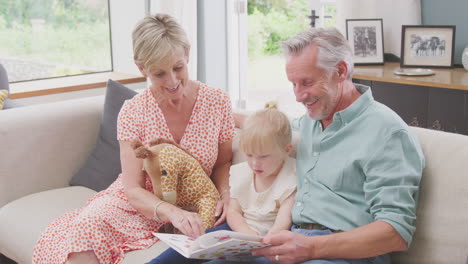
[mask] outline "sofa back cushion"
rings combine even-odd
[[[393,263],[467,263],[468,255],[468,136],[420,128],[412,128],[418,137],[425,155],[426,163],[421,183],[419,201],[417,212],[416,229],[412,243],[408,251],[392,254]]]
[[[118,114],[125,100],[133,98],[132,97],[138,93],[110,79],[107,84],[103,114],[99,132],[95,147],[83,166],[71,180],[70,185],[84,186],[92,189],[96,191],[100,191],[107,188],[117,177],[121,172],[119,145],[117,138],[117,122]]]

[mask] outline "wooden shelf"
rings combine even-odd
[[[12,93],[10,98],[15,99],[29,97],[52,94],[96,88],[105,87],[108,79],[111,79],[122,84],[145,82],[146,78],[142,76],[115,72],[102,72],[104,73],[87,74],[75,76],[71,76],[60,78],[56,78],[41,80],[23,82],[13,83],[10,84],[10,90]]]
[[[400,67],[400,63],[385,63],[384,65],[370,66],[355,66],[353,78],[362,80],[375,81],[423,86],[442,88],[462,90],[468,91],[468,71],[462,68],[440,69],[432,68],[436,74],[429,76],[402,76],[392,73]]]

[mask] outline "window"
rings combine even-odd
[[[316,16],[316,27],[332,27],[336,26],[336,0],[310,0],[311,6],[311,12],[315,12]]]
[[[109,19],[109,5],[107,0],[2,0],[0,7],[0,62],[6,68],[10,82],[15,82],[65,76],[108,71],[112,71]]]
[[[237,20],[230,20],[238,23],[233,32],[239,34],[239,39],[247,35],[247,41],[229,49],[229,53],[238,52],[233,56],[239,63],[239,76],[230,74],[230,94],[234,101],[234,106],[251,110],[261,109],[266,102],[276,101],[280,109],[292,116],[298,116],[305,112],[303,106],[296,102],[291,84],[287,79],[285,71],[285,62],[279,42],[287,39],[299,32],[310,27],[312,11],[314,9],[316,18],[315,27],[326,27],[335,26],[335,0],[247,0],[247,8],[246,23],[242,21],[242,14],[238,15]],[[249,50],[242,53],[242,49]],[[231,58],[229,65],[233,65]],[[232,45],[232,41],[227,45]],[[244,53],[246,58],[242,58]]]

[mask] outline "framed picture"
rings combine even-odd
[[[352,49],[354,60],[354,65],[380,65],[384,64],[384,56],[383,33],[383,23],[382,19],[346,19],[346,37]]]
[[[402,32],[401,57],[401,67],[420,67],[443,68],[448,68],[453,67],[454,46],[455,40],[455,26],[439,26],[417,25],[402,25]]]

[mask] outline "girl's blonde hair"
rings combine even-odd
[[[174,18],[166,14],[155,14],[157,15],[147,16],[138,23],[134,29],[132,35],[134,59],[135,63],[149,72],[153,72],[158,64],[167,58],[171,57],[178,51],[183,50],[187,55],[191,47],[186,34],[182,27],[178,24]]]
[[[292,133],[289,120],[285,114],[277,109],[276,103],[267,103],[265,109],[258,111],[251,115],[245,120],[240,136],[240,149],[243,153],[256,154],[279,152],[284,152],[287,144],[291,144],[292,138]]]

